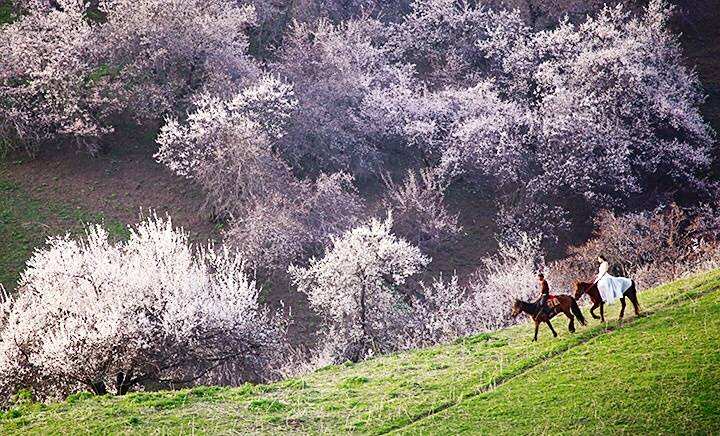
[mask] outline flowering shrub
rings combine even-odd
[[[569,257],[557,263],[558,267],[552,266],[553,276],[568,286],[576,279],[590,279],[597,273],[597,256],[602,254],[618,269],[617,273],[637,280],[641,287],[651,287],[677,278],[685,274],[711,268],[718,256],[720,223],[715,214],[717,203],[694,208],[682,208],[673,203],[667,206],[661,206],[653,211],[616,215],[608,211],[601,212],[596,219],[596,230],[590,240],[580,246],[571,248]]]
[[[288,166],[273,151],[277,139],[284,133],[284,126],[296,103],[293,97],[292,88],[271,76],[265,76],[227,100],[205,94],[198,97],[194,102],[195,110],[189,113],[185,122],[181,122],[174,118],[168,118],[157,139],[159,148],[155,158],[179,175],[197,180],[208,193],[208,200],[218,214],[240,214],[247,208],[260,201],[270,192],[291,192],[295,179]]]
[[[253,266],[262,271],[284,272],[290,263],[300,261],[316,253],[330,241],[330,237],[341,233],[355,224],[362,212],[362,204],[352,184],[352,177],[341,172],[328,176],[323,174],[313,183],[296,183],[294,191],[272,192],[245,215],[232,222],[226,234],[229,242],[235,246],[247,259],[253,259]]]
[[[76,140],[81,146],[93,151],[96,147],[98,138],[112,130],[106,118],[110,102],[103,97],[101,84],[103,80],[102,68],[95,60],[91,49],[93,44],[94,26],[86,20],[87,6],[82,0],[57,0],[57,7],[50,7],[41,2],[30,2],[24,9],[24,13],[14,22],[0,26],[0,125],[0,136],[16,139],[30,149],[36,147],[43,142],[63,137]]]
[[[572,224],[573,212],[598,210],[619,205],[632,194],[654,185],[666,190],[666,183],[677,183],[689,191],[699,192],[708,187],[702,176],[710,165],[713,134],[698,110],[703,99],[697,75],[683,64],[679,42],[667,25],[672,9],[660,0],[652,1],[642,14],[633,14],[626,7],[608,7],[578,24],[564,20],[550,30],[536,31],[515,12],[478,9],[452,1],[419,1],[387,46],[409,44],[407,51],[422,54],[423,62],[402,57],[425,68],[424,83],[393,85],[385,94],[371,93],[365,110],[376,126],[387,126],[387,135],[421,152],[425,160],[446,174],[449,181],[462,178],[497,198],[499,226],[510,235],[529,231],[551,239]],[[471,83],[442,76],[456,72]],[[656,174],[669,174],[668,182],[657,180]],[[403,26],[413,29],[414,33],[403,34]],[[460,58],[456,63],[447,57],[452,55]]]
[[[419,249],[392,234],[392,218],[388,217],[384,222],[373,218],[368,224],[346,231],[342,236],[332,238],[323,258],[312,258],[307,268],[291,266],[290,273],[299,291],[307,294],[311,308],[324,318],[325,324],[325,345],[331,349],[330,353],[336,361],[357,361],[375,353],[397,349],[398,340],[410,309],[408,295],[403,292],[402,287],[408,278],[420,272],[431,261]]]
[[[661,1],[651,1],[644,13],[636,17],[623,7],[607,7],[595,16],[578,25],[563,21],[552,31],[532,32],[514,14],[499,14],[489,38],[478,43],[486,52],[501,93],[528,107],[532,115],[534,152],[529,155],[532,171],[526,180],[527,197],[516,205],[508,204],[508,210],[526,218],[536,203],[566,210],[567,194],[580,194],[584,199],[575,202],[597,208],[609,205],[658,182],[653,174],[664,174],[677,183],[693,191],[705,183],[697,177],[710,163],[711,130],[701,117],[699,106],[703,99],[697,75],[683,64],[678,39],[667,27],[672,9]],[[557,213],[541,214],[556,220]]]
[[[385,182],[387,189],[385,196],[384,203],[387,209],[392,211],[394,220],[393,231],[407,240],[424,248],[436,247],[450,242],[453,237],[458,236],[462,229],[458,222],[457,216],[449,213],[446,208],[444,202],[445,187],[440,182],[435,172],[428,170],[422,170],[418,176],[412,171],[408,172],[406,177],[402,184],[396,184],[387,175]]]
[[[173,228],[170,219],[150,218],[133,229],[127,242],[111,243],[102,227],[89,228],[84,239],[75,240],[67,236],[48,239],[48,247],[35,252],[21,278],[17,298],[1,305],[0,332],[0,392],[4,399],[19,389],[30,387],[38,398],[56,398],[85,388],[97,393],[113,392],[119,394],[147,385],[180,385],[196,383],[234,383],[271,377],[272,362],[282,356],[285,345],[285,321],[282,315],[273,313],[258,303],[258,288],[244,270],[243,260],[224,247],[195,249],[189,245],[186,234]]]
[[[376,127],[366,120],[363,110],[366,98],[375,91],[383,90],[408,79],[409,69],[401,65],[392,65],[383,46],[386,30],[380,21],[362,18],[335,25],[323,19],[314,24],[296,23],[289,32],[278,54],[278,60],[271,65],[272,71],[293,83],[299,103],[286,137],[281,142],[281,153],[289,163],[311,175],[321,172],[344,171],[357,176],[367,176],[379,169],[386,150]]]
[[[396,336],[397,347],[406,349],[449,342],[461,337],[506,327],[522,320],[511,318],[511,309],[516,298],[532,301],[538,298],[536,274],[545,267],[539,238],[533,238],[523,235],[516,244],[502,244],[494,255],[486,257],[466,285],[460,286],[457,276],[453,275],[449,280],[434,279],[430,285],[421,284],[419,292],[411,297],[411,307],[403,321],[405,325],[402,335]]]
[[[484,259],[480,268],[474,274],[469,286],[474,303],[478,309],[477,320],[478,325],[484,330],[493,330],[507,326],[515,322],[510,316],[511,309],[515,299],[532,300],[539,298],[536,275],[545,269],[545,262],[539,238],[526,235],[521,235],[515,244],[500,244],[497,254]]]
[[[465,85],[476,83],[481,77],[478,71],[486,62],[482,53],[475,44],[478,39],[482,38],[489,23],[487,10],[481,7],[475,7],[468,1],[446,0],[415,0],[410,5],[410,11],[401,22],[392,28],[392,37],[388,45],[394,57],[422,67],[424,78],[434,86],[440,85],[447,86]]]
[[[159,149],[155,157],[178,174],[196,180],[208,194],[208,204],[216,214],[229,219],[228,240],[261,270],[285,270],[290,262],[322,246],[331,234],[342,232],[354,223],[361,211],[361,202],[355,190],[352,177],[343,173],[321,174],[314,180],[299,180],[276,150],[278,141],[284,135],[286,123],[296,104],[291,87],[270,76],[266,76],[228,100],[204,96],[195,102],[197,109],[189,114],[185,123],[170,118],[158,137]]]
[[[484,329],[478,321],[477,316],[480,311],[466,287],[460,285],[457,276],[453,275],[449,280],[445,281],[441,277],[435,279],[428,285],[422,282],[420,294],[413,297],[412,304],[412,311],[405,325],[404,334],[399,342],[399,348],[407,349],[433,345],[450,342],[460,337],[470,335]]]
[[[98,9],[104,16],[104,22],[97,33],[99,57],[114,72],[110,92],[123,102],[123,107],[129,110],[139,119],[159,119],[158,115],[180,113],[188,107],[195,93],[202,90],[217,93],[232,92],[238,84],[256,76],[258,69],[255,63],[248,55],[247,29],[255,23],[254,7],[223,0],[100,0]]]

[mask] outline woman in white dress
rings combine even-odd
[[[600,264],[598,274],[595,283],[596,283],[602,299],[605,304],[610,304],[623,297],[623,293],[629,289],[632,285],[632,280],[622,277],[616,277],[609,274],[609,264],[605,257],[601,255],[597,257]]]
[[[625,296],[632,302],[636,316],[640,316],[640,310],[637,295],[637,289],[634,282],[630,279],[622,277],[615,277],[609,274],[610,265],[603,256],[598,256],[599,268],[598,274],[594,282],[590,283],[579,281],[575,281],[575,292],[574,296],[575,300],[579,300],[584,294],[588,295],[592,303],[592,307],[590,307],[590,314],[595,318],[605,322],[604,313],[604,304],[610,304],[619,298],[621,305],[619,319],[623,318],[626,305]],[[598,307],[601,309],[599,318],[593,311]]]

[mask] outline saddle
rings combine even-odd
[[[555,315],[558,311],[557,307],[560,306],[560,302],[556,295],[549,294],[547,298],[545,305],[541,310],[536,316],[540,316],[541,314],[545,313],[550,316]]]
[[[549,295],[547,299],[546,303],[548,307],[552,308],[556,307],[560,305],[560,302],[557,296],[555,295]]]

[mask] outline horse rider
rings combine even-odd
[[[545,278],[543,273],[538,273],[537,277],[538,279],[538,284],[540,292],[540,297],[538,301],[539,309],[538,316],[545,312],[549,312],[549,308],[547,306],[547,301],[549,297],[549,286]]]
[[[613,275],[614,269],[610,265],[606,257],[599,254],[597,260],[599,264],[599,268],[597,276],[594,282],[597,286],[602,299],[606,304],[610,304],[614,301],[623,297],[625,291],[627,291],[632,285],[632,280],[628,278]]]

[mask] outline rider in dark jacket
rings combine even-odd
[[[549,286],[542,273],[539,273],[537,277],[538,277],[538,283],[541,295],[538,301],[539,306],[540,310],[539,309],[538,316],[544,312],[549,312],[547,305],[547,300],[549,296]]]

